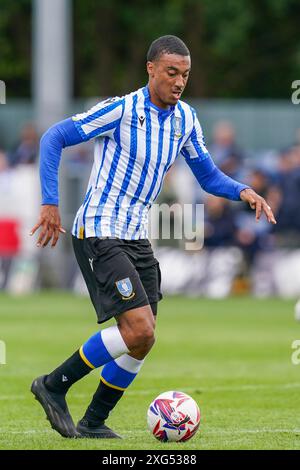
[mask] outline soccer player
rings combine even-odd
[[[226,176],[214,164],[205,146],[202,131],[194,109],[180,99],[188,80],[191,68],[190,52],[182,40],[174,36],[163,36],[152,42],[147,55],[147,69],[149,80],[147,85],[123,97],[114,97],[101,102],[88,111],[55,124],[42,136],[40,148],[40,169],[42,193],[42,203],[39,220],[32,230],[33,235],[40,228],[37,247],[55,246],[63,230],[59,213],[58,172],[62,149],[95,138],[94,162],[85,198],[75,217],[72,233],[74,252],[87,286],[100,324],[114,317],[117,324],[96,332],[70,357],[53,371],[34,380],[31,390],[44,409],[53,428],[66,437],[119,438],[117,434],[105,425],[107,417],[141,369],[145,358],[153,346],[157,303],[161,299],[159,266],[147,237],[147,221],[148,211],[160,192],[166,173],[177,158],[184,158],[199,183],[207,192],[233,200],[246,200],[255,211],[258,220],[263,211],[269,222],[276,223],[271,209],[265,200],[248,187]],[[83,417],[75,427],[64,397],[71,386],[95,368],[103,366],[100,383]]]

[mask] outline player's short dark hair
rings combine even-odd
[[[185,44],[181,39],[176,36],[170,35],[166,35],[158,38],[152,42],[147,53],[147,60],[152,62],[159,59],[162,54],[176,54],[184,56],[190,56],[189,50]]]

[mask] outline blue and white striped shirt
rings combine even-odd
[[[96,137],[94,161],[85,199],[76,216],[72,232],[77,237],[98,237],[109,236],[124,239],[134,239],[147,238],[148,211],[160,192],[166,173],[181,152],[187,160],[195,159],[200,160],[208,158],[209,154],[204,144],[202,131],[194,110],[187,104],[181,101],[167,110],[161,110],[150,101],[148,86],[120,98],[118,97],[101,102],[85,113],[76,115],[72,119],[83,141]]]
[[[117,237],[123,239],[136,239],[147,238],[148,212],[159,193],[166,173],[180,153],[182,154],[203,189],[212,194],[234,200],[240,200],[240,192],[248,187],[228,177],[215,166],[205,146],[201,127],[194,111],[189,105],[181,101],[167,110],[160,109],[151,102],[148,87],[144,87],[126,96],[113,98],[101,102],[87,112],[62,121],[53,126],[42,136],[40,150],[40,170],[42,194],[42,204],[59,205],[58,186],[58,172],[62,149],[96,137],[94,163],[84,201],[77,213],[72,232],[77,238],[90,237]]]

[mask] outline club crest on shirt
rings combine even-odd
[[[116,282],[116,286],[118,290],[121,295],[123,300],[128,300],[134,297],[135,293],[134,291],[133,293],[133,287],[129,277],[125,278]]]
[[[182,135],[182,118],[180,117],[173,116],[172,125],[175,137],[176,137],[180,138]]]

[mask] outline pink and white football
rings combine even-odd
[[[195,400],[185,393],[176,391],[169,391],[161,394],[155,398],[148,408],[147,417],[148,426],[152,434],[159,440],[165,442],[186,441],[193,437],[198,429],[200,424],[200,410]]]

